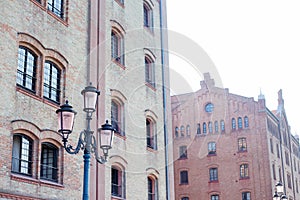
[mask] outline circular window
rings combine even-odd
[[[208,103],[207,105],[206,103],[205,110],[205,111],[209,113],[213,112],[214,106],[212,103]]]

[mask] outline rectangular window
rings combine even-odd
[[[187,157],[187,146],[180,146],[179,149],[179,156],[180,154],[179,158],[182,159],[186,159]]]
[[[122,115],[123,111],[123,106],[120,105],[118,101],[112,100],[111,103],[111,121],[113,128],[117,131],[115,132],[123,136],[125,135],[125,133],[123,129],[124,126],[123,123]]]
[[[280,153],[279,146],[280,145],[276,144],[277,153],[277,157],[280,158]]]
[[[210,181],[218,181],[218,169],[216,168],[211,168],[209,169]]]
[[[239,138],[238,141],[238,151],[241,152],[247,151],[247,145],[246,138]]]
[[[275,181],[276,179],[276,173],[275,168],[275,164],[272,164],[273,178]]]
[[[181,171],[180,174],[180,184],[188,184],[188,171]]]
[[[48,4],[47,8],[57,16],[63,19],[64,17],[63,4],[63,0],[48,0]]]
[[[286,163],[289,167],[290,163],[289,160],[289,156],[288,152],[285,152]]]
[[[251,200],[250,192],[242,192],[242,200]]]
[[[211,200],[219,200],[219,195],[212,195],[211,198]]]
[[[209,142],[208,145],[208,154],[211,155],[215,155],[216,153],[216,143],[214,142]]]
[[[240,178],[249,178],[249,171],[248,164],[244,164],[240,165]]]
[[[288,173],[287,176],[288,188],[292,188],[292,184],[291,177]]]
[[[270,148],[272,154],[273,152],[273,142],[271,138],[270,139]]]

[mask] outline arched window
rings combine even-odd
[[[42,143],[41,162],[41,167],[40,171],[41,179],[45,179],[51,181],[58,182],[58,148],[52,144],[45,142],[47,143]]]
[[[12,160],[12,172],[14,172],[28,175],[32,176],[33,155],[33,140],[27,136],[22,134],[15,134],[13,137],[13,141]]]
[[[17,85],[21,86],[22,87],[35,93],[36,91],[36,84],[37,76],[36,78],[37,60],[37,56],[30,49],[23,46],[20,46],[18,52],[18,59],[17,78]]]
[[[125,135],[125,132],[123,128],[124,127],[123,116],[124,111],[124,107],[121,103],[121,102],[114,99],[111,102],[111,121],[113,128],[117,131],[115,132],[123,136]]]
[[[189,197],[182,197],[181,200],[189,200]]]
[[[149,28],[152,32],[153,28],[153,11],[151,6],[146,2],[143,3],[144,19],[144,27]]]
[[[224,120],[221,120],[220,124],[221,122],[221,132],[225,132],[225,124]]]
[[[120,167],[117,165],[112,165],[111,170],[111,195],[114,197],[125,198],[125,185],[126,187],[125,178],[125,170]]]
[[[186,135],[189,136],[190,136],[190,125],[187,125],[186,128]]]
[[[244,128],[248,128],[249,126],[249,121],[247,116],[245,116],[244,119]]]
[[[120,31],[118,31],[115,29],[114,28],[111,32],[111,58],[118,63],[122,65],[125,65],[125,61],[124,42],[123,36]]]
[[[185,133],[184,134],[185,130],[185,127],[183,125],[180,127],[180,131],[181,137],[184,137]]]
[[[177,138],[179,135],[179,128],[177,127],[175,127],[175,137]]]
[[[197,135],[200,134],[201,134],[201,130],[200,123],[198,123],[197,126]]]
[[[208,123],[209,133],[211,133],[213,132],[212,122],[210,122]]]
[[[60,70],[54,63],[50,61],[46,61],[44,67],[44,85],[43,89],[44,97],[58,103],[60,102],[60,80],[61,74]]]
[[[206,134],[207,130],[205,121],[203,124],[203,134]]]
[[[148,200],[157,200],[158,198],[158,185],[156,177],[150,176],[147,177],[148,185]]]
[[[243,121],[242,123],[242,118],[240,117],[238,117],[238,129],[242,129]]]
[[[154,60],[152,60],[149,56],[145,56],[145,79],[146,83],[151,85],[151,86],[155,88],[155,67]]]
[[[235,118],[232,118],[232,130],[235,130],[236,128],[236,122]]]
[[[156,125],[155,121],[149,118],[147,118],[146,121],[146,127],[147,143],[147,147],[152,148],[150,149],[155,149],[155,150],[157,149],[157,145],[156,130]]]
[[[215,121],[214,123],[215,129],[215,133],[218,133],[219,132],[219,128],[218,121]]]

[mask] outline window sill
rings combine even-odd
[[[208,153],[207,157],[211,157],[216,156],[218,155],[215,153]]]
[[[121,69],[125,70],[126,68],[124,64],[123,66],[123,64],[119,62],[115,59],[112,58],[112,62],[119,66]]]
[[[178,160],[187,160],[189,158],[185,157],[179,157]]]
[[[209,181],[209,183],[219,183],[219,181],[217,180],[213,180]]]
[[[157,150],[153,148],[147,146],[147,151],[155,153],[157,153]]]
[[[117,137],[122,139],[125,140],[126,140],[126,136],[124,135],[119,134],[121,133],[115,133],[114,136],[118,136]]]
[[[156,88],[151,84],[147,82],[145,82],[145,85],[154,91],[156,91]]]
[[[42,102],[48,105],[58,109],[59,108],[59,104],[57,103],[52,102],[52,101],[45,98],[43,98],[39,96],[38,96],[34,93],[31,92],[26,89],[21,87],[22,86],[17,86],[16,88],[16,92],[17,91],[34,99]]]
[[[247,150],[239,150],[238,153],[247,153]]]
[[[111,198],[111,200],[125,200],[125,198],[112,195]]]
[[[249,177],[240,177],[239,181],[240,180],[249,180],[251,178]]]
[[[40,180],[33,178],[29,176],[18,174],[12,172],[11,176],[11,180],[18,181],[18,182],[22,182],[35,185],[46,186],[51,187],[57,189],[63,189],[64,187],[64,186],[58,183],[45,180]]]
[[[182,186],[186,186],[190,184],[188,183],[180,183],[179,185]]]
[[[115,0],[115,3],[116,1],[119,5],[120,6],[123,8],[125,8],[124,2],[123,4],[120,0]]]
[[[153,36],[154,36],[154,28],[153,27],[149,27],[144,25],[144,29]]]

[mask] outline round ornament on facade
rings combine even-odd
[[[207,105],[206,103],[205,110],[205,111],[209,113],[213,112],[214,108],[214,105],[212,103],[208,103]]]

